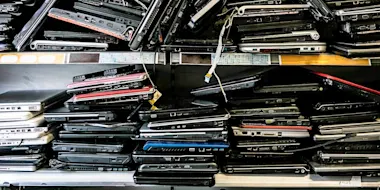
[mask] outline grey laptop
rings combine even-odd
[[[322,42],[315,42],[311,41],[313,42],[296,42],[274,43],[241,43],[238,45],[240,50],[241,51],[245,53],[262,53],[260,52],[269,53],[321,53],[326,51],[326,43]]]
[[[10,91],[0,94],[0,112],[9,112],[14,111],[21,112],[32,111],[36,112],[43,111],[47,108],[63,100],[67,95],[64,90],[21,90],[17,91]]]

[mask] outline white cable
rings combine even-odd
[[[215,71],[216,68],[218,63],[219,63],[223,49],[223,37],[226,29],[232,26],[233,19],[236,14],[238,9],[236,7],[232,12],[231,14],[225,22],[220,32],[217,49],[216,49],[214,62],[213,62],[211,67],[205,76],[205,82],[208,83],[209,83],[212,76]]]
[[[154,88],[156,88],[156,87],[149,74],[144,61],[143,56],[142,48],[140,48],[140,57],[144,70],[147,75],[147,76]]]
[[[221,13],[216,16],[219,17],[223,16],[227,14],[235,9],[235,7],[231,8],[227,10],[226,11]]]
[[[148,10],[148,8],[145,4],[138,0],[133,0],[140,5],[143,9]]]
[[[205,76],[205,82],[208,83],[209,83],[212,76],[214,74],[217,80],[226,103],[227,101],[228,103],[228,99],[223,87],[220,79],[216,73],[215,69],[216,69],[218,63],[219,63],[223,49],[224,49],[223,42],[223,37],[226,29],[231,27],[232,25],[233,19],[236,14],[238,9],[236,7],[232,12],[231,14],[225,22],[220,32],[219,38],[218,41],[218,45],[216,50],[214,62],[213,62],[211,67],[208,72]],[[228,30],[228,35],[230,31],[231,30]]]
[[[215,71],[214,72],[215,78],[216,78],[218,82],[221,89],[221,91],[224,97],[226,104],[228,101],[228,99],[223,87],[220,79]]]

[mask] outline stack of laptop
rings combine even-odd
[[[380,172],[379,157],[380,122],[376,120],[380,114],[379,112],[380,104],[380,92],[376,90],[369,88],[335,77],[321,73],[314,73],[318,76],[333,88],[341,91],[342,95],[335,93],[341,101],[320,103],[315,105],[313,109],[315,114],[310,118],[318,133],[314,136],[314,140],[323,148],[316,153],[310,164],[316,173],[322,175],[352,175],[377,176]],[[354,96],[348,100],[343,99],[347,94]]]
[[[16,37],[13,43],[17,48],[18,52],[27,49],[39,51],[104,51],[108,49],[117,48],[116,45],[124,45],[127,47],[128,43],[146,11],[149,1],[144,0],[142,1],[138,0],[130,2],[124,1],[86,0],[71,1],[62,3],[57,0],[45,0],[43,4],[24,27],[20,33]],[[41,27],[45,30],[40,30]]]
[[[254,53],[320,53],[326,51],[326,45],[324,42],[320,42],[320,35],[316,29],[315,20],[310,12],[313,7],[309,4],[282,4],[281,0],[278,3],[257,5],[251,5],[252,1],[233,3],[238,5],[238,9],[237,14],[234,18],[234,24],[237,28],[237,31],[240,36],[239,50],[243,52]],[[270,1],[264,1],[267,2],[274,2]]]
[[[224,7],[226,0],[199,0],[195,1],[185,0],[152,0],[145,14],[136,30],[129,44],[130,49],[135,50],[142,48],[153,49],[161,45],[161,50],[166,51],[186,52],[190,51],[192,52],[215,51],[218,43],[218,38],[221,27],[223,25],[223,19],[219,18],[222,22],[216,23],[217,17]],[[226,51],[236,51],[236,45],[235,47],[229,39],[226,43]],[[214,25],[218,25],[219,26],[214,28]]]
[[[138,184],[184,185],[212,186],[214,183],[213,175],[219,171],[214,154],[224,153],[224,149],[228,148],[227,139],[227,121],[229,118],[229,114],[220,114],[215,105],[201,105],[197,104],[175,109],[160,109],[152,111],[139,110],[139,116],[141,120],[145,122],[141,128],[138,140],[148,141],[143,145],[137,148],[133,154],[134,161],[140,165],[135,173],[134,180]]]
[[[54,139],[54,135],[59,126],[54,124],[46,124],[42,113],[50,108],[57,103],[61,103],[66,100],[66,93],[62,90],[24,90],[20,91],[10,91],[0,94],[0,155],[0,171],[34,171],[38,169],[46,163],[48,159],[50,147],[47,145]]]
[[[328,5],[336,9],[335,14],[339,23],[339,32],[337,40],[331,46],[333,52],[347,57],[351,57],[355,58],[360,57],[378,57],[380,54],[380,21],[377,16],[380,12],[380,2],[376,0],[369,0],[360,2],[352,0],[346,0],[344,1],[327,1]]]
[[[29,11],[34,10],[34,7],[40,5],[40,0],[5,0],[0,3],[0,51],[9,51],[14,49],[14,48],[11,42],[15,36],[15,32],[18,32],[20,28],[20,24],[25,24],[24,20],[29,16]]]
[[[132,160],[131,153],[134,148],[134,144],[130,141],[136,134],[140,125],[134,117],[143,102],[152,99],[155,89],[149,86],[144,86],[145,80],[148,74],[139,72],[136,66],[127,66],[119,68],[113,69],[73,77],[73,83],[68,85],[68,93],[74,95],[71,99],[65,102],[66,107],[61,107],[45,113],[45,119],[50,122],[55,123],[62,123],[64,130],[59,132],[59,141],[54,141],[53,146],[53,150],[58,152],[57,158],[50,161],[50,166],[54,168],[66,170],[91,170],[114,171],[123,171],[132,169]]]
[[[272,173],[294,174],[305,175],[309,173],[309,168],[307,164],[300,155],[297,154],[298,150],[305,145],[310,137],[311,126],[310,120],[303,116],[296,104],[298,101],[298,94],[305,92],[313,92],[318,93],[322,87],[317,84],[296,84],[290,85],[262,86],[264,87],[255,90],[251,99],[236,99],[231,101],[232,108],[230,109],[231,117],[235,122],[232,128],[234,136],[231,139],[231,143],[234,144],[226,156],[226,164],[223,169],[227,173],[251,173],[255,174]]]

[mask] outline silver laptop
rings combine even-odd
[[[379,13],[380,11],[380,5],[372,5],[370,6],[357,7],[351,8],[342,9],[335,11],[335,14],[338,16],[357,15],[360,14]]]
[[[284,5],[246,5],[239,7],[238,11],[238,15],[242,15],[254,13],[258,13],[268,11],[266,12],[285,11],[292,10],[296,11],[303,10],[307,10],[311,7],[310,6],[309,4],[288,4]]]
[[[366,47],[362,45],[363,46],[354,46],[357,47],[363,47],[359,49],[356,48],[339,45],[331,45],[331,47],[333,50],[333,51],[338,53],[338,55],[341,51],[343,55],[350,56],[359,56],[370,57],[376,55],[378,55],[380,52],[380,47]]]
[[[241,39],[243,41],[263,41],[281,38],[307,37],[311,38],[313,40],[319,40],[320,36],[318,32],[315,30],[306,30],[302,31],[294,31],[285,33],[277,34],[266,35],[256,36],[247,36]]]
[[[22,112],[0,112],[0,122],[10,122],[23,121],[27,121],[31,119],[32,118],[38,117],[38,115],[42,115],[40,111],[38,112],[29,112],[26,111]],[[0,125],[1,127],[1,123]]]
[[[42,114],[39,115],[35,117],[34,118],[32,112],[15,112],[11,113],[7,112],[0,112],[0,129],[5,128],[18,128],[33,127],[37,127],[41,125],[41,124],[45,122],[44,117]],[[33,117],[30,119],[28,118]]]
[[[266,129],[264,125],[262,128],[250,128],[232,127],[234,135],[236,136],[251,137],[270,137],[295,138],[306,138],[310,137],[309,130],[308,130],[304,127],[300,127],[300,129]]]
[[[1,132],[5,132],[5,130],[1,130],[0,129],[0,139],[7,140],[27,139],[37,139],[46,135],[47,135],[54,130],[54,128],[44,127],[38,127],[36,128],[25,128],[10,130],[6,130],[8,132],[4,133],[1,133]]]
[[[314,135],[314,140],[317,141],[328,141],[342,139],[338,141],[341,142],[353,142],[372,141],[379,141],[380,139],[380,132],[372,132],[368,133],[357,133],[356,136],[344,138],[346,137],[346,134],[325,135]]]
[[[318,127],[321,134],[324,135],[346,134],[353,133],[362,133],[375,132],[379,132],[380,130],[380,121],[374,121],[376,122],[371,122],[351,123],[344,124],[328,125],[322,125]]]
[[[353,174],[350,172],[355,172],[362,173],[369,172],[371,171],[376,172],[380,171],[380,164],[378,163],[371,163],[351,164],[321,164],[314,162],[309,162],[313,169],[316,173],[343,173],[341,174],[347,173],[352,176]]]
[[[54,138],[53,134],[49,133],[50,134],[46,134],[46,135],[36,139],[22,139],[4,140],[0,140],[0,146],[24,146],[41,145],[45,145],[51,142]]]
[[[321,53],[326,51],[326,43],[322,42],[286,42],[282,43],[242,43],[238,44],[240,51],[247,53],[256,53],[267,52],[265,53],[272,52],[272,53],[279,52],[284,52],[282,53],[289,51],[289,53]]]
[[[326,153],[321,151],[319,152],[318,153],[318,157],[323,160],[339,159],[348,160],[355,160],[359,159],[368,160],[380,160],[380,154],[365,154],[361,153],[359,154],[341,153]]]
[[[285,107],[268,107],[262,108],[242,109],[234,109],[230,110],[231,116],[232,117],[245,117],[268,118],[285,117],[289,116],[290,117],[292,116],[296,117],[300,115],[301,114],[299,108],[296,106],[287,106]]]
[[[368,42],[356,42],[352,43],[346,42],[334,42],[337,44],[346,46],[355,47],[361,47],[365,48],[371,46],[380,46],[380,41],[370,41]]]
[[[213,126],[224,126],[224,124],[230,117],[229,113],[224,115],[220,115],[206,116],[187,118],[175,119],[167,120],[153,121],[148,123],[147,126],[149,128],[160,128],[174,126],[172,127],[181,129],[185,128],[195,128],[195,125],[199,127],[202,123],[206,125]]]
[[[0,112],[22,112],[31,111],[35,112],[44,111],[44,109],[49,107],[62,100],[67,96],[65,90],[19,90],[17,91],[10,91],[0,94]]]
[[[214,127],[212,126],[208,128],[207,127],[201,128],[182,128],[164,129],[153,129],[148,127],[148,123],[146,123],[139,129],[140,133],[170,133],[187,132],[196,132],[221,131],[226,130],[226,128],[224,126],[220,127]]]

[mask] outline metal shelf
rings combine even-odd
[[[209,65],[214,61],[215,53],[186,52],[174,53],[144,52],[134,52],[126,51],[124,52],[20,52],[0,53],[0,64],[139,64],[143,63],[148,64],[155,64],[166,65],[166,61],[169,60],[171,65]],[[259,66],[278,65],[288,65],[305,66],[309,65],[332,66],[380,66],[380,58],[350,59],[338,55],[330,54],[298,55],[280,54],[261,54],[239,53],[223,53],[219,65],[255,65]]]
[[[238,175],[218,174],[215,176],[216,182],[216,187],[245,187],[276,188],[327,188],[350,187],[376,187],[376,188],[380,186],[380,178],[374,178],[355,176],[321,176],[314,174],[304,176],[290,175]]]
[[[135,171],[123,172],[94,172],[90,171],[82,172],[62,171],[49,169],[41,169],[35,172],[0,172],[0,185],[5,186],[11,186],[9,185],[18,186],[69,186],[73,187],[84,186],[134,186],[133,175]]]
[[[1,186],[65,186],[70,187],[87,186],[110,186],[114,187],[127,186],[139,186],[134,184],[133,177],[134,171],[126,172],[79,172],[61,171],[49,169],[42,169],[35,172],[0,172],[0,182]],[[338,187],[380,187],[380,178],[357,177],[343,176],[334,176],[324,177],[317,175],[298,176],[296,175],[239,175],[217,174],[215,176],[216,183],[215,187],[263,187],[282,188],[309,187],[323,187],[327,188]]]
[[[165,65],[165,53],[147,52],[17,52],[13,53],[0,53],[0,64],[139,64],[143,63],[148,64],[158,64]]]
[[[218,65],[255,65],[259,66],[278,65],[289,65],[304,66],[308,65],[339,66],[371,66],[380,65],[380,59],[373,58],[359,59],[351,59],[343,57],[338,55],[330,54],[297,55],[283,54],[282,55],[276,54],[261,54],[239,53],[223,53]],[[184,52],[180,53],[170,53],[170,61],[172,65],[210,65],[214,61],[215,53],[193,53],[189,52],[187,53]]]
[[[213,53],[186,52],[174,53],[142,52],[132,52],[127,52],[20,52],[0,53],[0,64],[139,64],[143,63],[148,64],[156,64],[165,65],[167,60],[170,60],[170,64],[175,65],[202,65],[209,66],[214,59],[215,54]],[[330,54],[300,55],[276,54],[261,54],[239,53],[223,53],[221,61],[218,65],[255,65],[259,66],[278,65],[292,65],[301,66],[312,65],[335,66],[380,66],[380,58],[353,59],[349,59],[338,55]]]

